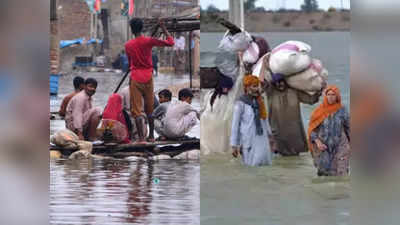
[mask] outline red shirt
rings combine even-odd
[[[125,50],[130,64],[131,74],[131,78],[140,83],[144,83],[148,82],[151,78],[153,70],[152,57],[152,48],[156,46],[174,46],[174,41],[172,36],[168,36],[166,40],[161,40],[145,36],[141,36],[134,39],[128,41],[125,45]]]

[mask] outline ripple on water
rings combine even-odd
[[[50,195],[50,220],[52,224],[86,224],[90,223],[107,224],[199,224],[199,163],[194,161],[190,162],[177,161],[173,160],[156,162],[146,161],[134,161],[108,160],[94,160],[79,162],[73,162],[66,160],[50,160],[50,185],[49,189]],[[155,185],[153,180],[155,176],[161,181]]]

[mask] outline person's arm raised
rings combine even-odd
[[[166,37],[172,36],[171,35],[167,29],[166,29],[164,21],[161,19],[159,21],[159,25]]]

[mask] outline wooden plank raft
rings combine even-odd
[[[122,157],[134,156],[145,157],[145,158],[157,155],[168,155],[172,157],[176,156],[184,152],[197,149],[200,149],[200,139],[196,138],[188,138],[188,139],[172,141],[157,141],[152,143],[138,144],[133,143],[127,144],[109,144],[93,145],[92,154],[99,155],[110,156],[119,158]],[[60,151],[64,155],[69,155],[78,150],[78,148],[66,148],[53,145],[50,145],[49,151]]]

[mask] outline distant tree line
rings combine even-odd
[[[291,9],[287,9],[283,8],[276,10],[267,10],[263,7],[256,7],[255,4],[258,0],[245,0],[244,5],[244,10],[247,12],[299,12],[308,12],[306,13],[314,12],[318,12],[325,11],[320,9],[319,10],[318,1],[316,0],[304,0],[304,2],[301,6],[301,10]],[[215,5],[211,4],[205,9],[201,8],[201,13],[215,13],[222,12],[222,10],[218,9]],[[340,9],[336,9],[336,11],[350,11],[349,9],[345,9],[341,10]],[[335,8],[331,7],[328,11],[330,12]]]

